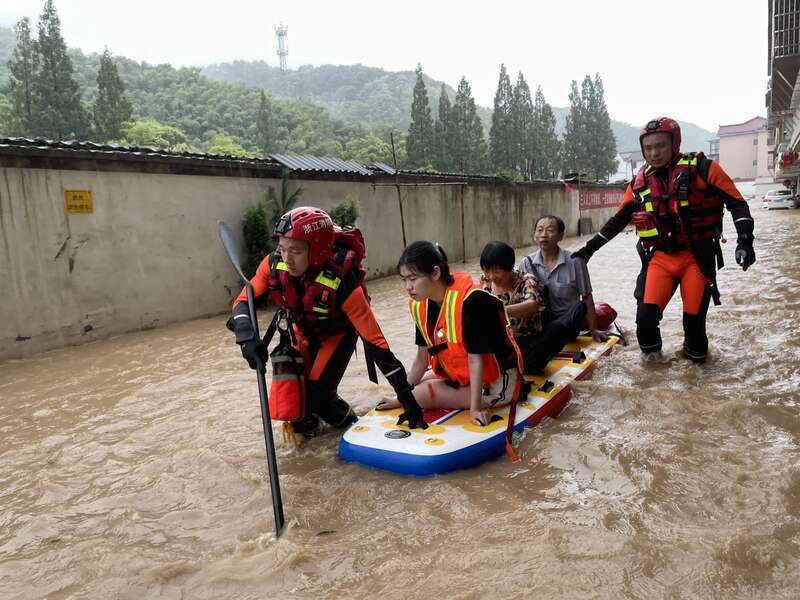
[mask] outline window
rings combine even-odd
[[[756,146],[758,145],[758,138],[754,138],[753,141],[753,145]]]
[[[753,166],[757,166],[758,161],[756,160],[753,161]]]

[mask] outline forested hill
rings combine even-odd
[[[260,61],[235,61],[204,67],[201,72],[212,79],[229,82],[239,82],[269,91],[277,97],[302,98],[326,108],[334,118],[360,124],[369,129],[384,129],[389,127],[406,132],[410,121],[410,109],[416,76],[413,71],[391,72],[378,68],[359,65],[343,66],[339,65],[305,66],[282,73],[279,68]],[[708,151],[707,141],[714,138],[715,134],[691,123],[681,122],[685,149]],[[638,149],[638,127],[621,121],[612,120],[611,125],[620,151]],[[425,76],[434,118],[442,83]],[[561,135],[569,109],[565,107],[552,107],[557,120],[557,132]],[[487,131],[490,125],[491,109],[478,106],[479,114]],[[456,91],[449,85],[444,85],[452,102]],[[536,82],[532,80],[528,82],[535,91]]]
[[[175,68],[169,65],[151,65],[116,56],[115,60],[133,106],[135,118],[152,119],[180,130],[187,144],[198,149],[208,149],[212,139],[219,134],[230,136],[248,151],[256,152],[256,120],[260,88],[275,96],[272,106],[275,129],[275,152],[341,155],[346,142],[372,131],[388,139],[387,128],[404,134],[408,129],[415,76],[414,72],[391,72],[361,65],[304,67],[281,74],[280,70],[261,61],[239,61],[200,68]],[[88,104],[94,100],[99,55],[71,49],[70,54],[84,101]],[[0,27],[0,87],[5,85],[8,74],[7,64],[16,42],[11,28]],[[620,121],[611,121],[619,151],[638,147],[638,129]],[[691,124],[683,123],[685,148],[705,149],[713,134]],[[426,77],[431,107],[435,114],[442,83]],[[554,107],[560,133],[569,109]],[[487,134],[491,118],[490,108],[478,107]],[[456,91],[447,84],[445,88],[452,102]],[[0,96],[0,118],[4,99]]]
[[[308,100],[326,108],[333,118],[353,123],[359,123],[369,129],[381,131],[390,128],[403,132],[407,131],[410,123],[410,112],[416,75],[413,71],[390,72],[379,68],[360,65],[341,65],[303,66],[285,73],[263,61],[241,61],[205,66],[201,72],[209,78],[230,83],[241,83],[268,91],[277,97]],[[435,119],[442,83],[425,76],[425,81]],[[490,125],[491,110],[485,107],[477,107],[487,133]],[[445,89],[452,102],[456,92],[454,88],[445,83]]]

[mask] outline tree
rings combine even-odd
[[[487,157],[486,143],[483,132],[483,126],[477,111],[474,99],[471,93],[471,88],[465,77],[461,78],[452,109],[453,143],[451,150],[455,167],[462,173],[477,173],[484,169]]]
[[[73,76],[73,67],[60,31],[60,21],[52,0],[46,0],[44,8],[38,23],[38,39],[35,46],[39,59],[39,69],[32,86],[36,113],[35,133],[59,140],[68,137],[84,137],[88,129],[88,120],[86,112],[81,103],[80,90]]]
[[[29,19],[25,17],[17,23],[14,29],[16,38],[16,45],[8,64],[9,69],[8,94],[11,105],[8,118],[10,133],[17,135],[28,135],[35,127],[34,116],[35,112],[33,92],[33,82],[38,70],[38,56],[31,36]]]
[[[438,113],[434,131],[435,147],[434,166],[438,171],[445,172],[454,169],[451,152],[453,144],[452,107],[444,85],[442,84],[438,107]]]
[[[132,112],[131,104],[125,95],[125,88],[111,55],[106,47],[100,61],[100,65],[97,76],[97,95],[93,107],[93,112],[95,135],[99,141],[106,141],[121,137],[123,123],[130,121]]]
[[[390,145],[385,142],[373,134],[370,134],[365,137],[351,139],[346,143],[342,158],[346,160],[351,160],[363,165],[367,165],[379,161],[391,165],[393,160]]]
[[[432,166],[434,155],[434,129],[426,86],[421,65],[417,65],[416,72],[417,80],[414,87],[411,111],[411,123],[408,130],[407,143],[408,162],[410,166],[415,168]]]
[[[510,152],[510,161],[509,168],[521,173],[525,173],[530,177],[530,167],[534,159],[536,139],[534,133],[534,109],[530,93],[530,89],[521,71],[512,92],[509,114],[509,127],[508,136]]]
[[[210,154],[215,154],[239,157],[249,157],[253,156],[253,153],[248,152],[231,137],[224,134],[216,134],[210,141],[207,151]]]
[[[533,162],[531,173],[534,178],[548,179],[557,177],[559,169],[560,145],[556,132],[556,119],[551,107],[546,101],[542,90],[539,85],[535,96],[533,112],[534,120],[532,131],[535,142],[531,143]]]
[[[267,155],[272,148],[275,136],[273,124],[272,105],[271,96],[268,98],[263,89],[260,94],[260,100],[259,107],[256,119],[256,145],[263,155]]]
[[[570,111],[566,118],[562,149],[562,161],[565,170],[579,172],[587,168],[585,157],[585,111],[578,88],[577,82],[573,79],[569,95]]]
[[[138,120],[123,126],[122,133],[122,137],[118,142],[123,145],[163,148],[173,150],[186,145],[187,140],[185,135],[180,130],[163,124],[153,120]]]
[[[606,179],[615,172],[617,167],[616,152],[616,140],[610,123],[610,119],[604,98],[604,88],[600,74],[596,73],[592,88],[593,93],[587,105],[587,111],[591,118],[590,124],[591,130],[591,169],[598,178]]]
[[[610,118],[605,104],[602,80],[598,73],[593,81],[589,74],[584,77],[579,94],[575,80],[571,83],[570,101],[571,105],[565,129],[562,158],[565,169],[587,175],[593,178],[604,179],[616,171],[616,143],[610,124]]]
[[[515,168],[516,153],[519,149],[514,147],[514,134],[518,133],[513,122],[514,114],[512,117],[513,92],[510,80],[504,64],[501,64],[499,79],[494,101],[494,106],[489,137],[489,149],[491,162],[494,169],[498,171],[509,170]]]

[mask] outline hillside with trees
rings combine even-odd
[[[430,117],[431,136],[422,161],[406,161],[406,144],[419,82],[418,72],[391,72],[368,66],[305,66],[283,73],[261,61],[240,61],[201,68],[175,68],[168,64],[153,65],[106,53],[86,54],[63,43],[53,2],[48,0],[38,22],[22,21],[13,29],[0,27],[0,135],[75,137],[96,141],[230,154],[303,153],[338,156],[366,163],[376,160],[391,162],[389,133],[394,130],[399,164],[444,170],[475,169],[481,172],[500,172],[506,164],[491,147],[492,110],[476,104],[465,78],[456,89],[422,74]],[[545,120],[557,137],[563,138],[570,108],[549,107],[539,89],[533,94],[526,81],[517,79],[508,98],[518,103],[549,111]],[[638,147],[638,128],[613,120],[609,123],[621,151]],[[704,149],[712,133],[684,122],[685,147]],[[533,170],[518,163],[512,170],[543,176],[554,170],[536,157]],[[62,81],[57,99],[41,85],[47,69]],[[439,119],[442,111],[460,122],[455,129]],[[35,102],[38,123],[22,118],[31,108]],[[532,125],[523,120],[514,126],[525,130]],[[56,114],[73,115],[66,119],[52,117]],[[550,145],[547,155],[552,156],[556,145]],[[524,147],[524,139],[510,142]],[[444,156],[452,148],[453,157]]]
[[[263,89],[278,98],[303,98],[326,108],[333,117],[357,123],[368,129],[382,131],[389,127],[399,131],[407,131],[411,121],[410,113],[416,76],[414,71],[391,72],[378,68],[359,65],[342,65],[302,66],[282,74],[278,67],[269,65],[263,61],[240,61],[207,66],[200,72],[212,79],[232,83],[239,82]],[[638,125],[612,119],[611,125],[619,150],[638,149]],[[707,141],[715,137],[714,133],[691,123],[680,121],[687,148],[708,150]],[[457,91],[447,84],[424,75],[431,107],[438,107],[442,84],[451,100]],[[553,106],[552,110],[556,118],[556,134],[562,135],[570,108]],[[490,127],[492,110],[478,104],[477,109],[487,135]]]

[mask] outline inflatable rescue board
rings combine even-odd
[[[505,406],[492,410],[492,420],[486,427],[471,424],[468,410],[425,410],[424,417],[429,426],[425,429],[410,429],[405,425],[395,425],[402,409],[372,410],[363,416],[346,431],[340,441],[339,450],[343,460],[401,474],[427,476],[477,466],[504,453],[509,407]],[[581,336],[569,344],[549,362],[542,374],[524,377],[532,386],[526,400],[517,403],[514,428],[517,432],[537,424],[546,416],[554,417],[560,413],[571,396],[573,381],[589,378],[598,359],[611,351],[621,337],[618,329],[612,325],[607,342],[596,342],[589,336]]]

